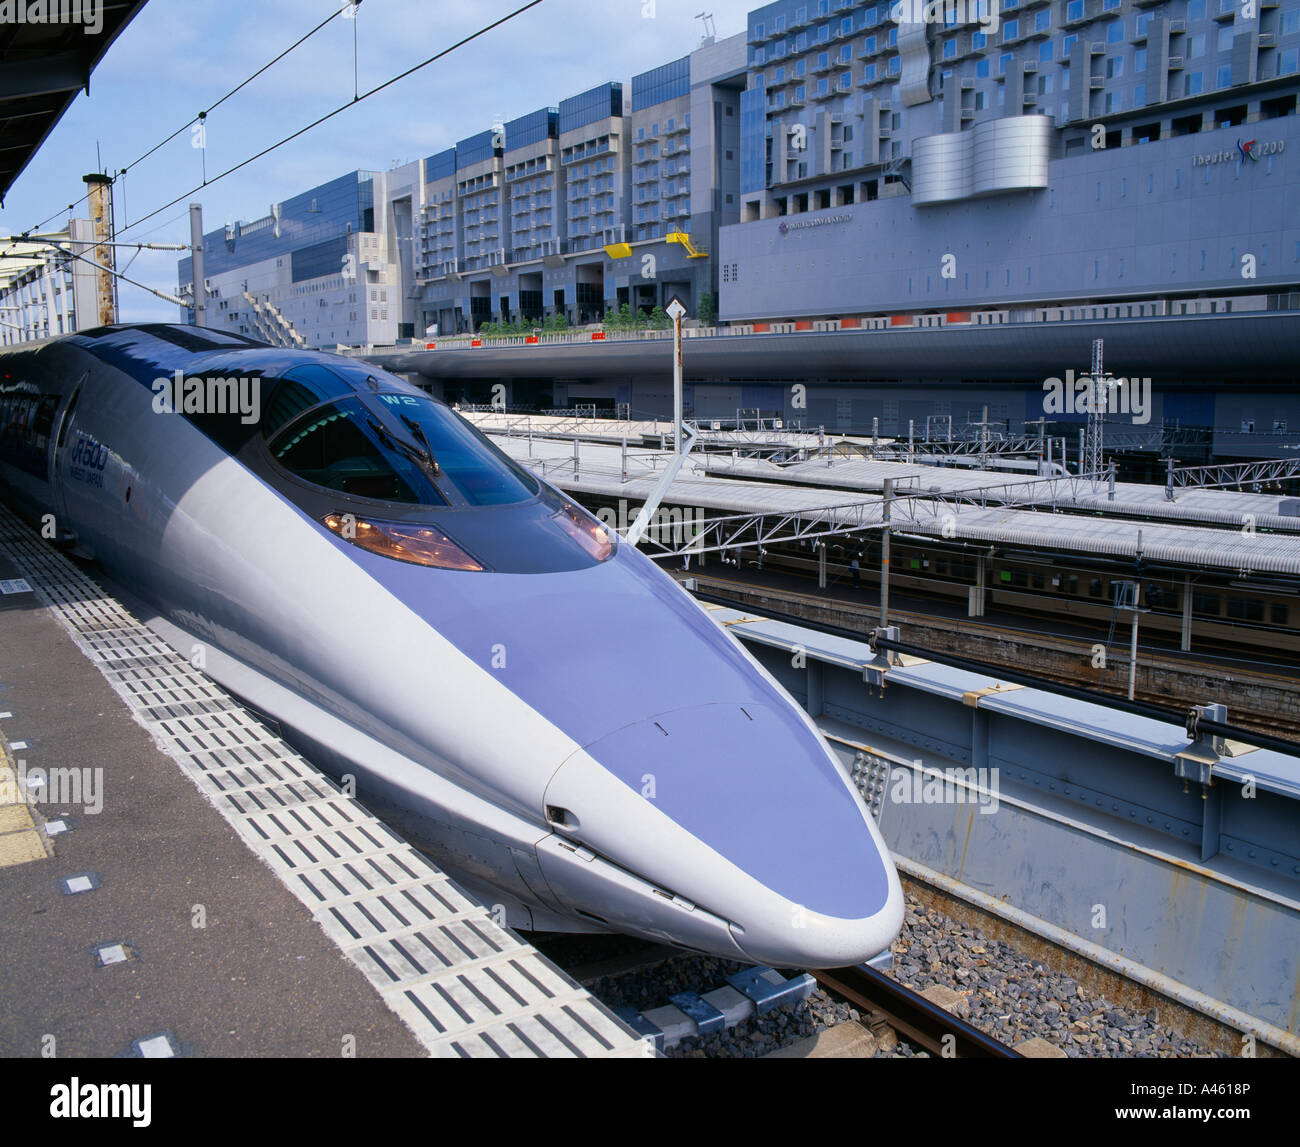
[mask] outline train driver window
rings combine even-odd
[[[322,406],[317,406],[290,423],[270,442],[270,450],[280,465],[298,477],[317,486],[368,499],[425,505],[444,505],[448,502],[414,459],[403,452],[357,399],[352,398]]]

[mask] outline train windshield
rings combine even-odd
[[[275,460],[295,476],[314,485],[361,498],[423,506],[487,506],[524,502],[537,494],[538,485],[485,442],[450,410],[423,396],[387,393],[313,404],[307,394],[278,387],[263,422],[270,431],[268,445]],[[308,408],[294,418],[290,411],[298,401]]]

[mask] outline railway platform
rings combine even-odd
[[[643,1056],[646,1045],[616,1017],[322,774],[6,511],[0,510],[0,984],[0,1053],[13,1056],[574,1057]]]

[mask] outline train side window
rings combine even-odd
[[[936,573],[941,576],[948,576],[948,563],[946,558],[941,557],[937,557],[934,562]]]
[[[1031,584],[1034,589],[1041,590],[1045,588],[1045,574],[1041,571],[1032,571],[1031,576]]]
[[[1271,622],[1272,624],[1285,627],[1288,622],[1288,608],[1286,603],[1272,603],[1270,607]]]
[[[1065,580],[1065,584],[1066,592],[1072,595],[1078,595],[1079,591],[1078,586],[1078,575],[1070,574]]]
[[[1102,579],[1094,579],[1089,579],[1088,590],[1089,596],[1096,598],[1102,597],[1103,593],[1103,584]]]
[[[1227,602],[1227,613],[1230,618],[1251,621],[1262,621],[1264,612],[1262,603],[1251,599],[1229,598]]]
[[[1220,602],[1217,595],[1201,593],[1193,593],[1193,609],[1195,613],[1204,614],[1218,615],[1220,611]]]

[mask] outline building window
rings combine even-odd
[[[1123,57],[1108,57],[1106,64],[1106,75],[1108,79],[1114,79],[1123,76]]]
[[[955,38],[951,38],[943,42],[942,54],[944,59],[955,59],[957,54],[957,43]]]
[[[1217,69],[1216,86],[1219,88],[1226,88],[1231,86],[1232,69],[1230,65],[1222,65]]]
[[[1117,20],[1108,25],[1106,31],[1108,43],[1119,43],[1123,41],[1123,20]]]
[[[1007,43],[1017,38],[1019,34],[1018,23],[1018,19],[1004,21],[1002,42]]]
[[[1200,94],[1203,90],[1203,74],[1200,72],[1186,74],[1186,95]]]
[[[1035,16],[1034,26],[1036,31],[1042,31],[1050,29],[1051,23],[1051,12],[1050,8],[1039,9]]]
[[[1147,65],[1147,48],[1138,48],[1134,54],[1134,71],[1137,73],[1145,72]]]

